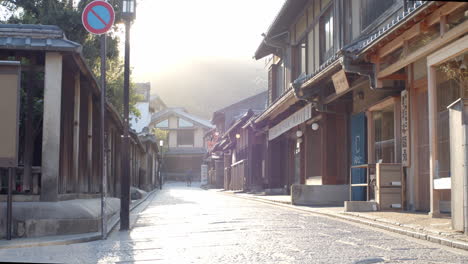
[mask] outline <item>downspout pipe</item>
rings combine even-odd
[[[464,158],[463,175],[464,179],[463,198],[464,230],[464,235],[468,234],[468,100],[462,99],[461,104],[462,102],[462,117],[463,135],[462,142],[464,149]]]
[[[354,73],[368,78],[369,79],[370,87],[372,90],[376,90],[376,83],[375,68],[375,64],[370,63],[366,63],[358,65],[352,64],[352,58],[349,58],[351,57],[345,55],[343,59],[343,61],[342,66],[344,71],[348,73]]]

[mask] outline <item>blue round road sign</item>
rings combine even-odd
[[[93,34],[97,34],[97,35],[106,33],[112,26],[114,22],[115,17],[115,13],[113,7],[108,3],[104,1],[97,0],[90,3],[86,6],[83,12],[82,17],[82,21],[84,26],[86,30]]]

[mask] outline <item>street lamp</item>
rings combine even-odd
[[[136,15],[136,5],[135,0],[123,0],[122,5],[122,17],[126,20],[134,20]]]
[[[125,24],[125,56],[124,79],[124,98],[123,102],[124,106],[124,130],[123,147],[122,172],[121,195],[120,227],[120,230],[129,230],[130,226],[129,208],[130,206],[130,173],[129,144],[129,97],[130,75],[130,27],[131,23],[135,18],[136,5],[135,0],[123,0],[122,5],[122,14]]]
[[[164,145],[164,140],[160,140],[159,143],[160,147],[161,159],[158,165],[159,167],[158,171],[159,175],[159,186],[161,191],[162,189],[162,183],[163,185],[162,178],[162,171],[161,173],[162,168],[162,164],[164,160],[164,153],[163,149]]]

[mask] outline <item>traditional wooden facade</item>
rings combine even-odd
[[[300,172],[299,183],[304,184],[351,184],[349,200],[374,200],[383,209],[401,209],[428,211],[435,216],[443,212],[452,212],[454,228],[461,230],[468,225],[462,221],[463,199],[468,193],[459,186],[466,181],[466,174],[462,168],[462,138],[464,109],[464,88],[466,84],[466,17],[467,3],[458,3],[386,0],[384,5],[373,0],[363,1],[286,1],[256,52],[257,59],[273,53],[269,76],[270,107],[253,122],[269,134],[279,124],[307,104],[312,104],[313,111],[304,125],[292,122],[280,140],[267,142],[268,156],[267,177],[282,185],[289,182],[275,172],[291,165],[291,150],[287,153],[295,132],[299,135],[305,134],[304,140],[296,140],[297,148],[305,145],[305,152],[296,164]],[[289,181],[294,178],[293,171],[289,170]],[[321,175],[321,183],[317,181],[316,175]],[[343,21],[343,17],[350,17],[349,22]],[[311,131],[311,122],[317,130]]]
[[[468,26],[465,15],[468,8],[467,3],[453,3],[434,2],[426,3],[418,10],[402,14],[401,21],[387,31],[375,36],[374,40],[363,43],[357,54],[375,65],[374,80],[376,91],[388,88],[388,80],[398,80],[402,91],[393,98],[396,150],[395,160],[401,164],[404,191],[403,198],[406,208],[428,212],[435,217],[443,213],[451,213],[455,230],[468,230],[468,221],[463,215],[466,209],[463,200],[468,195],[462,186],[466,182],[467,174],[463,170],[463,150],[460,146],[465,144],[461,138],[463,133],[463,126],[460,120],[464,114],[464,103],[466,84],[466,55],[468,48],[466,41]],[[371,111],[369,118],[375,119]]]
[[[214,126],[208,121],[188,113],[184,108],[168,108],[153,115],[150,125],[150,129],[157,128],[168,132],[168,138],[166,142],[168,149],[164,154],[163,174],[166,179],[171,180],[184,180],[188,172],[192,171],[195,180],[200,180],[201,174],[201,166],[206,153],[207,153],[204,135]]]
[[[81,52],[82,46],[66,39],[62,30],[55,26],[29,25],[0,25],[0,61],[17,61],[22,73],[21,88],[22,92],[19,137],[19,167],[15,168],[13,198],[14,205],[21,202],[57,202],[76,199],[99,198],[102,192],[102,168],[100,132],[102,125],[100,121],[100,88],[96,80],[88,67]],[[121,164],[121,154],[123,122],[119,115],[111,104],[106,104],[106,108],[107,161],[107,196],[119,198],[120,194]],[[3,168],[0,172],[0,199],[5,202],[7,189],[7,173]],[[134,137],[134,145],[139,147],[140,155],[134,159],[146,159],[148,153],[138,138]],[[13,215],[13,223],[26,223],[27,219],[15,219],[25,214]],[[71,228],[65,228],[63,232],[79,232]],[[19,210],[27,210],[28,206],[21,206]],[[47,236],[47,232],[36,230],[39,233]],[[95,224],[89,226],[94,232]],[[28,231],[34,233],[35,226]],[[153,148],[152,153],[157,152],[157,148]],[[135,187],[138,182],[133,180]],[[133,173],[130,178],[136,178]],[[7,229],[1,227],[2,232]]]
[[[212,172],[209,183],[214,186],[225,187],[225,189],[250,190],[260,189],[263,187],[262,177],[262,171],[256,169],[261,168],[261,159],[263,152],[259,151],[262,148],[257,148],[257,140],[251,122],[256,115],[260,113],[265,109],[267,102],[267,91],[249,97],[217,111],[213,113],[212,123],[217,127],[209,132],[204,136],[209,142],[207,162]],[[232,187],[230,183],[233,176],[235,184]]]

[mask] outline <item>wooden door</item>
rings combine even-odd
[[[429,136],[428,98],[428,94],[427,87],[422,86],[415,90],[416,114],[416,147],[417,149],[415,155],[416,155],[417,167],[415,186],[417,190],[416,203],[416,210],[421,211],[430,211],[430,169],[429,165],[430,159]]]
[[[366,117],[364,113],[361,113],[351,116],[351,159],[351,165],[359,165],[366,164],[367,159],[366,146],[367,139],[366,130]],[[355,168],[351,170],[351,183],[354,184],[367,183],[366,169],[359,168]],[[351,197],[353,201],[366,201],[366,187],[353,187],[351,191]]]

